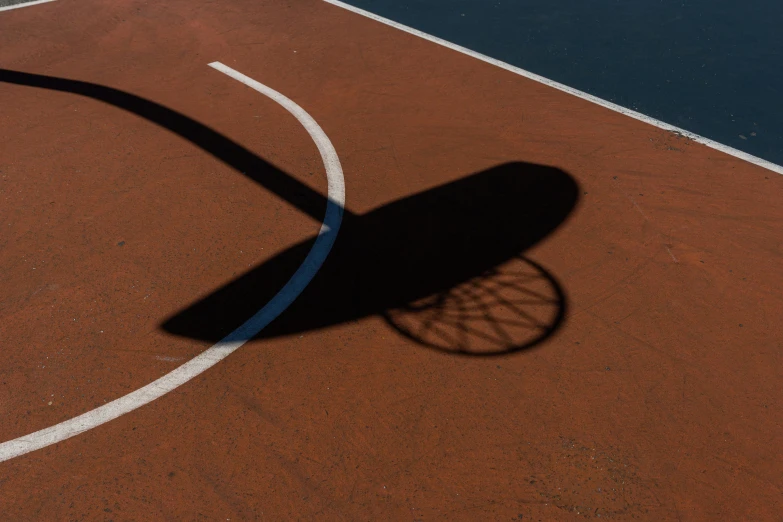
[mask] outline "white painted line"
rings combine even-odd
[[[256,314],[218,343],[159,379],[131,393],[76,417],[53,426],[0,444],[0,463],[62,441],[108,422],[149,403],[184,384],[216,364],[235,351],[257,334],[288,307],[301,293],[320,269],[335,241],[342,219],[345,201],[344,177],[339,159],[332,144],[324,132],[312,117],[293,101],[276,91],[218,62],[208,64],[213,68],[237,80],[280,104],[302,124],[314,141],[319,151],[325,167],[328,183],[328,201],[324,219],[315,243],[297,271],[276,295]]]
[[[517,67],[423,32],[337,0],[323,0],[328,3],[437,44],[506,70],[529,79],[575,96],[606,108],[652,125],[661,129],[677,133],[706,146],[783,175],[783,166],[778,165],[707,138],[629,109]]]
[[[11,5],[9,6],[0,7],[0,12],[5,11],[22,8],[51,2],[56,0],[37,0],[35,1],[29,2]]]

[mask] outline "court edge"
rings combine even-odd
[[[0,7],[0,12],[5,11],[42,4],[47,3],[53,2],[56,0],[35,0],[35,1],[16,4],[8,6]]]
[[[781,166],[702,136],[645,115],[536,74],[445,40],[431,35],[337,0],[322,0],[325,2],[389,26],[498,67],[513,73],[572,95],[611,110],[667,131],[675,133],[713,149],[777,173],[783,175],[783,166]]]

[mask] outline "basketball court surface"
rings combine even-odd
[[[0,516],[3,520],[780,520],[783,503],[783,410],[783,183],[778,134],[748,133],[738,144],[719,139],[734,128],[681,128],[456,43],[337,0],[192,2],[66,0],[26,3],[11,1],[0,6]]]

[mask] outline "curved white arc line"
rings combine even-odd
[[[288,307],[301,293],[313,278],[324,262],[334,243],[342,220],[345,197],[344,177],[336,151],[325,133],[312,117],[294,102],[278,92],[218,62],[208,64],[215,69],[239,81],[273,100],[282,106],[302,124],[314,141],[321,155],[325,167],[328,183],[328,200],[324,219],[319,234],[310,251],[300,267],[278,293],[260,310],[243,324],[223,339],[197,356],[165,375],[141,388],[102,406],[58,424],[0,444],[0,463],[62,441],[108,422],[149,403],[182,385],[213,366],[235,351],[257,334]]]

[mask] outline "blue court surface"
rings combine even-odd
[[[772,162],[783,165],[783,0],[498,0],[347,0],[348,4],[468,48]]]

